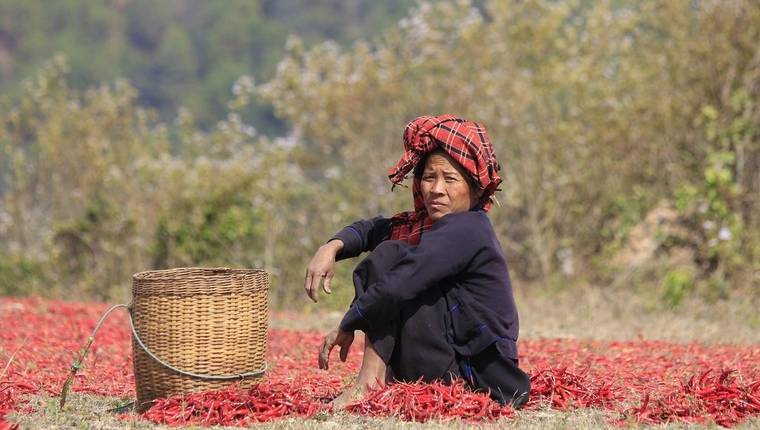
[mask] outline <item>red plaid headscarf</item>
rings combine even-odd
[[[482,124],[462,119],[453,115],[446,114],[439,116],[420,116],[406,125],[403,138],[405,152],[395,167],[389,169],[389,178],[394,185],[401,183],[409,172],[429,153],[439,147],[466,170],[473,182],[479,185],[483,192],[480,204],[485,212],[492,207],[493,195],[502,181],[498,174],[500,167],[496,160],[493,148]],[[413,187],[414,210],[397,214],[392,217],[391,239],[405,241],[413,245],[419,243],[421,235],[431,227],[433,222],[427,213],[422,196],[419,178],[414,178]]]

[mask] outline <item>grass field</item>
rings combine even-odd
[[[751,401],[760,395],[760,334],[755,303],[746,300],[726,301],[710,304],[697,301],[686,303],[676,311],[654,305],[639,297],[589,290],[517,297],[521,313],[521,364],[533,377],[534,394],[527,408],[515,412],[489,404],[485,419],[474,418],[482,398],[472,393],[450,400],[436,397],[434,387],[418,384],[405,391],[392,385],[376,395],[386,404],[357,404],[348,412],[333,414],[323,406],[355,375],[361,360],[360,348],[355,347],[347,362],[334,365],[332,373],[315,369],[316,349],[324,330],[333,326],[341,315],[334,313],[275,313],[272,317],[268,360],[273,368],[259,389],[242,393],[229,404],[243,412],[238,424],[263,418],[263,412],[275,410],[276,420],[254,425],[258,428],[469,428],[512,427],[541,429],[662,426],[668,428],[726,425],[760,429],[760,409],[752,409]],[[129,336],[125,315],[116,314],[104,325],[76,381],[66,409],[60,412],[56,397],[67,374],[67,368],[107,305],[26,299],[1,298],[0,305],[0,413],[8,421],[0,426],[28,428],[164,428],[166,419],[157,419],[170,403],[145,414],[108,412],[135,398]],[[180,423],[202,422],[216,413],[206,398],[187,398],[182,405],[197,403],[196,415]],[[428,406],[435,411],[422,417],[425,423],[409,422],[410,413]]]

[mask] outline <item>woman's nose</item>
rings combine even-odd
[[[441,180],[436,180],[433,185],[431,189],[431,193],[432,192],[440,194],[444,193],[445,189],[445,181]]]

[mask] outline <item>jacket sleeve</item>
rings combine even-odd
[[[344,247],[336,256],[337,261],[358,256],[363,252],[372,251],[381,242],[389,238],[391,225],[390,219],[379,216],[374,218],[361,220],[355,222],[345,227],[333,236],[330,240],[340,239],[344,243]]]
[[[368,286],[366,292],[354,301],[340,324],[341,329],[346,331],[364,330],[381,325],[386,321],[397,318],[403,302],[413,299],[427,289],[432,287],[444,279],[463,271],[483,246],[483,241],[477,224],[483,221],[471,212],[447,215],[435,223],[433,227],[425,233],[419,245],[408,247],[405,255],[401,257],[396,265],[382,276],[380,281]]]

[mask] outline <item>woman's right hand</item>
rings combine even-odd
[[[342,249],[344,245],[341,240],[337,239],[329,242],[321,246],[314,255],[309,264],[306,271],[304,287],[308,296],[315,302],[317,302],[318,291],[320,282],[322,282],[322,288],[327,294],[331,293],[330,283],[335,273],[336,255]]]

